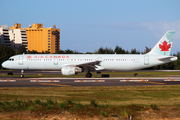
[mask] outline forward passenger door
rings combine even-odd
[[[19,65],[23,65],[23,56],[19,56]]]

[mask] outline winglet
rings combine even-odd
[[[146,54],[160,55],[169,56],[170,54],[170,53],[172,46],[175,33],[175,31],[171,30],[173,31],[167,31],[165,34],[160,40],[149,53]]]

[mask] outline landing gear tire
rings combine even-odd
[[[87,78],[91,78],[92,76],[92,74],[91,73],[87,73],[86,76]]]
[[[20,77],[23,78],[24,77],[23,72],[24,74],[24,70],[21,70],[21,74]]]
[[[22,74],[19,76],[22,78],[25,76]]]

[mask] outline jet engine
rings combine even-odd
[[[61,69],[61,73],[64,75],[74,75],[80,72],[82,72],[82,68],[76,67],[62,67]]]

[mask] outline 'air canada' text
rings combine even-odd
[[[61,55],[63,56],[54,56],[50,55],[42,56],[43,55],[39,56],[35,55],[37,56],[27,56],[28,59],[35,58],[69,58],[69,56]]]

